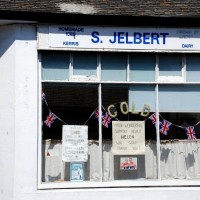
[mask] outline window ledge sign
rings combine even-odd
[[[108,49],[131,50],[164,50],[195,51],[200,50],[200,29],[178,28],[148,28],[114,27],[95,27],[80,26],[58,25],[49,25],[49,40],[48,44],[50,48],[82,49],[95,49],[104,50]]]

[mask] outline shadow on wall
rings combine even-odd
[[[0,41],[1,45],[0,52],[0,58],[2,58],[2,57],[7,50],[11,47],[14,42],[18,40],[31,41],[36,41],[37,39],[36,29],[36,25],[16,24],[10,24],[8,25],[4,25],[0,26]]]

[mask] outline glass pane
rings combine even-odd
[[[42,118],[43,124],[42,129],[43,153],[42,178],[42,182],[69,181],[77,180],[84,181],[96,181],[100,180],[99,158],[98,154],[100,148],[96,145],[99,138],[99,134],[98,121],[93,114],[98,105],[98,89],[97,85],[83,85],[75,84],[67,85],[60,83],[43,83],[42,87],[46,100],[42,102]],[[64,135],[63,131],[63,124],[68,132]],[[50,116],[50,111],[54,114],[51,118]],[[86,125],[88,130],[84,130]],[[72,127],[74,129],[68,129]],[[65,148],[63,152],[63,147]]]
[[[160,136],[161,142],[160,146],[161,152],[161,178],[164,179],[200,179],[200,175],[199,170],[200,172],[199,158],[200,154],[199,150],[200,140],[199,142],[200,136],[200,128],[199,124],[200,120],[200,113],[183,113],[175,112],[173,113],[165,112],[160,114]]]
[[[148,179],[157,179],[157,167],[156,160],[157,156],[156,149],[156,136],[155,125],[148,118],[154,113],[146,112],[146,116],[142,116],[141,113],[136,114],[136,113],[133,114],[129,112],[128,105],[129,86],[103,85],[102,88],[102,99],[104,116],[106,112],[110,115],[111,119],[108,127],[105,127],[102,123],[103,151],[103,181],[116,180],[125,180]]]
[[[102,75],[102,80],[107,81],[126,81],[127,74],[127,55],[123,53],[102,53],[101,58],[101,66],[102,72],[101,77]]]
[[[131,85],[129,88],[129,109],[130,111],[134,109],[135,112],[142,112],[144,105],[148,105],[150,109],[151,112],[155,112],[156,110],[155,101],[156,103],[155,89],[155,85]]]
[[[200,112],[200,107],[198,106],[200,101],[200,87],[197,85],[160,85],[159,88],[159,107],[160,112]]]
[[[200,55],[194,54],[190,55],[190,54],[188,55],[187,53],[186,58],[186,80],[190,82],[195,81],[200,81]]]
[[[43,52],[42,55],[42,80],[66,80],[68,79],[69,67],[69,53],[65,52],[55,52],[55,50],[52,54],[52,52]]]
[[[159,76],[182,76],[182,59],[180,54],[159,54]]]
[[[88,52],[74,52],[73,55],[73,67],[74,69],[73,74],[76,75],[83,75],[88,77],[91,76],[96,76],[97,74],[97,55],[96,53]]]
[[[141,53],[139,54],[130,54],[130,81],[155,81],[155,67],[156,63],[155,58],[155,54],[147,54]]]
[[[199,173],[200,169],[198,160],[199,156],[199,146],[200,144],[198,140],[196,140],[200,138],[200,118],[199,109],[198,103],[200,99],[200,91],[199,86],[195,85],[164,85],[159,87],[159,96],[160,118],[160,128],[159,126],[161,143],[160,145],[161,153],[161,175],[162,179],[199,179],[200,177]]]

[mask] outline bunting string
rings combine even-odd
[[[44,101],[46,105],[50,112],[50,109],[46,100],[46,96],[44,92],[42,90],[42,96],[41,94],[42,98],[42,101]]]
[[[48,115],[46,120],[43,122],[50,128],[54,121],[57,119],[59,120],[66,125],[69,125],[64,121],[51,111],[46,100],[46,97],[44,92],[42,90],[42,101],[44,101],[49,111],[49,115]]]
[[[83,125],[87,124],[87,123],[94,114],[95,112],[95,110],[94,110],[86,121]]]
[[[161,134],[168,135],[168,131],[169,132],[171,126],[174,126],[179,128],[184,129],[187,135],[187,139],[190,140],[197,139],[196,136],[196,132],[195,134],[194,128],[200,124],[200,121],[198,122],[193,126],[188,126],[186,127],[171,123],[165,119],[159,114],[159,131]],[[49,111],[49,113],[44,123],[45,124],[50,128],[53,123],[56,119],[60,120],[62,123],[68,125],[65,121],[60,118],[50,110],[49,106],[46,100],[45,94],[42,90],[42,101],[44,101]],[[120,121],[120,120],[115,117],[113,118],[109,115],[105,108],[102,105],[102,114],[101,118],[102,120],[101,122],[104,127],[108,128],[112,120],[115,119],[115,120]],[[91,118],[93,116],[99,120],[99,108],[95,108],[83,125],[87,124],[88,122]],[[147,119],[148,120],[151,120],[152,123],[155,127],[156,128],[157,119],[156,118],[156,113],[154,113],[144,120],[145,123]]]
[[[186,127],[177,125],[170,122],[166,120],[159,114],[159,118],[163,119],[160,121],[159,119],[160,123],[159,126],[160,130],[159,130],[161,134],[167,135],[170,127],[172,125],[179,128],[184,129],[187,135],[187,139],[190,140],[198,139],[196,137],[196,132],[194,130],[195,126],[197,126],[200,122],[197,123],[193,126],[188,126]],[[150,119],[155,126],[156,121],[157,121],[156,117],[156,113],[154,113],[147,119]]]
[[[105,108],[102,106],[103,110],[106,112],[107,112]],[[117,119],[115,120],[120,121],[118,118],[114,117],[114,119]]]

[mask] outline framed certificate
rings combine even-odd
[[[70,164],[70,181],[83,181],[84,179],[84,163],[82,162],[73,162],[71,163]]]

